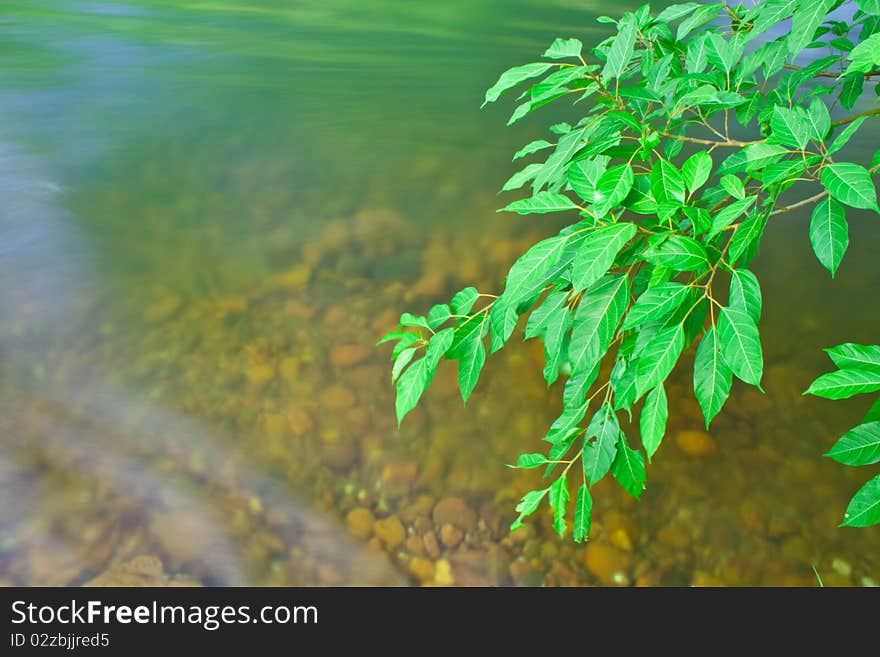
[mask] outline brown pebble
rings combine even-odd
[[[408,571],[422,584],[430,583],[434,580],[435,572],[435,567],[433,562],[421,557],[413,557],[407,566]]]
[[[427,531],[422,537],[423,542],[426,555],[433,559],[437,559],[440,554],[440,548],[436,534],[432,531]]]
[[[456,526],[446,522],[440,529],[440,540],[444,546],[450,549],[456,548],[462,541],[464,537],[464,534],[462,530]]]
[[[325,389],[321,396],[322,405],[327,409],[333,411],[343,410],[355,404],[356,400],[355,394],[348,389],[338,385],[334,385]]]
[[[370,510],[363,507],[358,507],[349,512],[346,518],[346,523],[351,533],[360,538],[365,539],[370,537],[372,533],[375,520],[373,515]]]
[[[405,544],[407,551],[415,555],[420,555],[424,554],[424,544],[420,536],[413,534],[408,537]]]
[[[621,585],[620,573],[626,576],[629,567],[629,561],[624,553],[608,545],[593,542],[587,545],[585,552],[585,563],[587,570],[597,577],[604,586]]]
[[[624,528],[618,528],[612,532],[609,538],[609,542],[615,547],[621,550],[628,552],[633,550],[632,540]]]
[[[375,534],[382,542],[387,549],[391,550],[397,547],[403,543],[406,537],[406,532],[404,527],[400,520],[397,516],[393,515],[387,518],[375,521],[373,525],[373,530]]]
[[[701,457],[711,455],[715,450],[715,446],[711,437],[703,431],[695,430],[686,430],[676,433],[675,440],[681,451],[690,456]]]
[[[299,408],[290,408],[287,412],[287,419],[291,432],[296,436],[302,436],[311,433],[315,427],[315,423],[311,416],[304,410]]]
[[[329,357],[332,365],[336,368],[346,368],[362,362],[368,358],[371,352],[368,348],[358,344],[343,344],[334,346],[330,351]]]
[[[476,526],[477,516],[465,501],[460,498],[454,497],[449,497],[443,499],[435,505],[433,512],[434,527],[441,528],[446,524],[452,524],[466,531],[472,531]]]
[[[403,484],[410,485],[416,480],[418,473],[418,463],[396,462],[386,464],[383,469],[381,477],[384,484]]]

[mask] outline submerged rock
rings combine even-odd
[[[112,566],[84,584],[84,586],[101,587],[195,587],[202,586],[200,582],[186,575],[169,575],[165,573],[162,562],[158,557],[151,555],[142,555],[125,562]]]
[[[447,497],[438,502],[435,506],[433,512],[433,520],[436,528],[441,528],[447,524],[454,525],[466,531],[472,531],[476,526],[477,518],[476,514],[465,501],[460,498],[454,497]]]
[[[706,432],[697,430],[684,430],[678,432],[675,436],[675,441],[681,451],[690,456],[701,457],[711,455],[715,450],[715,445],[713,440]]]

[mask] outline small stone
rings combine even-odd
[[[838,558],[834,558],[832,561],[831,566],[834,571],[842,576],[847,578],[851,577],[852,573],[852,567],[849,563],[842,559]]]
[[[375,521],[373,525],[373,530],[376,535],[388,550],[392,550],[403,543],[406,537],[406,532],[404,527],[400,520],[397,516],[393,515],[387,518]]]
[[[264,428],[268,437],[276,439],[281,438],[285,436],[289,427],[287,416],[277,413],[268,413],[264,415],[263,420]]]
[[[300,408],[290,408],[287,412],[287,419],[290,430],[296,436],[302,436],[308,434],[313,431],[315,427],[315,423],[311,416],[304,410]]]
[[[456,548],[462,541],[464,537],[464,534],[462,530],[453,524],[447,523],[440,528],[440,540],[444,546],[450,549]]]
[[[329,354],[330,361],[332,366],[339,369],[350,367],[366,360],[369,356],[371,352],[368,348],[358,344],[343,344],[332,347]]]
[[[408,571],[422,584],[431,583],[435,578],[435,565],[430,561],[421,557],[413,557],[407,566]]]
[[[477,517],[474,511],[469,507],[465,501],[460,498],[454,497],[449,497],[443,499],[435,505],[433,512],[433,518],[435,527],[441,528],[446,524],[452,524],[466,531],[472,531],[476,526]]]
[[[424,544],[421,537],[414,534],[407,537],[405,545],[407,551],[415,555],[422,555],[424,552]]]
[[[343,386],[334,385],[325,389],[321,396],[322,405],[327,409],[333,411],[343,410],[355,404],[356,400],[355,394]]]
[[[609,538],[609,542],[615,547],[621,550],[628,552],[633,550],[632,540],[624,528],[618,528],[612,532]]]
[[[128,561],[112,566],[84,584],[84,586],[113,587],[201,586],[196,580],[181,575],[170,577],[165,573],[160,559],[152,555],[142,555],[133,558]]]
[[[279,371],[282,377],[287,381],[292,383],[296,382],[299,377],[300,362],[297,358],[291,357],[284,357],[279,364]]]
[[[381,475],[382,480],[385,485],[398,484],[402,484],[409,485],[415,482],[418,474],[418,463],[408,463],[396,462],[386,464]]]
[[[375,520],[373,515],[368,508],[358,507],[348,513],[346,517],[346,523],[352,534],[361,539],[366,539],[370,537],[372,533]]]
[[[247,374],[248,380],[255,386],[261,386],[273,379],[275,374],[274,367],[268,363],[258,363],[253,365],[248,369]]]
[[[435,571],[434,582],[440,586],[450,586],[454,584],[454,579],[449,561],[442,559],[435,562]]]
[[[625,554],[610,546],[600,543],[589,543],[585,550],[585,564],[588,571],[598,578],[604,586],[617,585],[620,579],[619,574],[623,574],[628,579],[629,561]]]
[[[715,446],[711,437],[703,431],[695,430],[686,430],[677,432],[675,440],[680,449],[689,456],[700,457],[711,455],[715,450]]]
[[[436,534],[432,531],[428,531],[422,536],[422,540],[427,556],[433,559],[437,559],[440,555],[440,546]]]
[[[350,470],[357,460],[357,450],[352,440],[340,439],[325,444],[323,451],[323,462],[331,468],[340,471],[346,471]]]

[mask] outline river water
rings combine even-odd
[[[372,346],[403,309],[421,313],[467,284],[496,293],[510,263],[530,244],[559,227],[553,220],[499,215],[497,190],[515,168],[510,154],[571,112],[560,106],[505,129],[510,103],[479,110],[484,90],[504,67],[534,59],[555,36],[603,39],[596,15],[623,7],[570,0],[449,0],[445,2],[226,0],[153,1],[11,0],[0,9],[0,496],[0,585],[114,584],[815,585],[814,565],[827,585],[867,585],[880,579],[880,528],[838,529],[847,500],[870,474],[821,457],[838,435],[858,421],[867,401],[827,402],[799,394],[828,365],[819,348],[845,341],[876,342],[880,326],[877,216],[851,215],[851,248],[833,284],[810,252],[806,215],[784,215],[769,227],[755,267],[764,289],[765,394],[736,385],[727,407],[704,436],[686,361],[669,383],[670,425],[639,504],[605,482],[596,487],[593,536],[586,547],[556,538],[545,513],[508,535],[513,506],[536,476],[505,468],[520,452],[534,451],[560,406],[560,390],[543,384],[541,346],[517,341],[492,358],[466,409],[457,395],[454,366],[442,366],[421,406],[396,430],[387,351]]]

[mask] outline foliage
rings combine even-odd
[[[843,399],[862,393],[880,392],[880,345],[867,346],[847,343],[825,350],[839,370],[819,376],[805,392],[829,399]],[[853,466],[871,465],[880,462],[880,397],[874,403],[861,423],[842,436],[825,455],[842,464]],[[880,473],[857,491],[851,500],[844,516],[842,526],[863,527],[880,523]]]
[[[546,453],[521,454],[515,467],[544,469],[550,485],[522,496],[513,530],[546,499],[554,512],[556,532],[565,535],[573,489],[573,538],[580,542],[589,536],[592,486],[609,474],[636,498],[646,486],[646,465],[661,446],[668,414],[664,382],[685,353],[694,353],[693,388],[708,427],[730,394],[733,377],[760,389],[764,362],[758,326],[763,305],[759,281],[749,266],[773,217],[803,207],[813,207],[808,234],[818,260],[834,277],[848,244],[847,216],[853,209],[880,212],[872,176],[880,167],[880,151],[868,165],[834,159],[876,109],[832,119],[838,105],[851,110],[866,84],[880,73],[880,3],[873,0],[768,0],[755,6],[687,3],[667,7],[655,16],[647,5],[618,19],[599,18],[616,32],[587,52],[578,38],[557,39],[538,61],[511,68],[486,93],[484,104],[494,102],[511,89],[525,84],[509,124],[560,98],[572,98],[581,112],[574,122],[551,126],[552,139],[529,142],[514,158],[543,157],[512,176],[503,190],[529,188],[529,196],[510,203],[502,210],[519,214],[567,213],[569,225],[531,247],[511,267],[500,297],[466,288],[424,316],[402,315],[399,330],[382,340],[398,340],[392,353],[398,423],[418,403],[441,359],[457,360],[462,399],[467,403],[489,354],[503,348],[526,313],[525,338],[543,340],[547,386],[562,376],[563,411],[545,435]],[[809,392],[835,398],[880,389],[880,361],[858,361],[870,348],[831,350],[840,371],[819,378]],[[828,455],[849,464],[877,462],[876,417],[847,434]],[[877,523],[880,479],[874,478],[853,498],[845,525]],[[639,412],[640,447],[625,434],[619,419]],[[846,4],[852,18],[843,22],[828,14]]]

